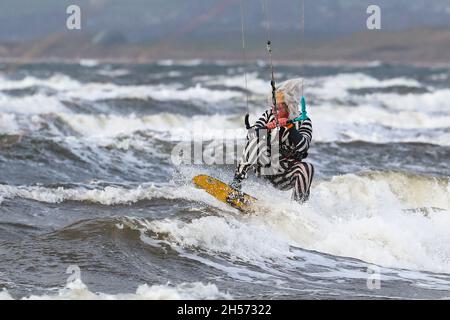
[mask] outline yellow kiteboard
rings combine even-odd
[[[223,203],[226,203],[239,210],[245,213],[248,213],[252,211],[252,205],[258,200],[248,195],[238,191],[234,189],[227,184],[215,178],[211,177],[207,175],[198,175],[193,178],[194,184],[198,187],[205,190],[207,192]]]

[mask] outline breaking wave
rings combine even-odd
[[[60,289],[54,294],[31,295],[20,300],[196,300],[219,299],[232,299],[231,295],[227,293],[223,293],[213,284],[204,284],[200,282],[188,283],[183,283],[175,286],[170,284],[162,285],[154,285],[150,286],[146,284],[138,286],[135,293],[126,293],[110,294],[90,291],[88,287],[79,279],[67,284],[64,288]],[[14,299],[6,290],[0,291],[0,300],[12,300]]]
[[[403,142],[418,142],[442,145],[446,146],[450,145],[450,134],[447,129],[450,122],[450,116],[434,116],[411,112],[399,112],[395,114],[384,111],[378,111],[371,107],[361,107],[355,110],[343,108],[322,107],[310,112],[314,127],[314,141],[323,142],[341,141],[345,142],[356,141],[364,141],[376,143]],[[59,115],[71,128],[86,136],[114,136],[126,133],[132,133],[139,130],[148,130],[167,133],[171,140],[187,140],[194,136],[201,137],[205,140],[212,139],[244,139],[246,134],[241,115],[200,115],[191,117],[175,114],[161,113],[156,115],[138,117],[133,115],[128,117],[112,115],[77,115],[63,114]],[[250,117],[254,121],[261,115],[255,113]],[[372,117],[367,117],[367,113],[373,113]]]
[[[180,195],[181,190],[177,190],[173,195],[171,188],[159,188],[154,185],[141,185],[133,189],[118,187],[108,186],[101,189],[73,188],[58,187],[56,188],[50,188],[35,186],[28,187],[26,186],[18,186],[0,185],[0,203],[6,199],[22,198],[49,203],[58,203],[66,201],[77,201],[95,203],[106,205],[126,204],[135,203],[144,200],[150,200],[156,198],[172,199],[181,198]]]
[[[0,83],[0,90],[9,90],[30,88],[35,86],[49,88],[57,91],[57,97],[62,100],[67,99],[81,99],[89,101],[96,101],[112,99],[148,99],[150,98],[163,101],[172,100],[177,100],[200,101],[213,103],[233,98],[239,97],[243,94],[230,90],[217,90],[205,88],[199,84],[188,88],[183,89],[180,84],[160,85],[119,85],[112,83],[99,83],[93,82],[83,83],[76,80],[65,75],[58,74],[46,79],[42,79],[29,76],[17,81],[3,79]]]
[[[203,248],[206,252],[224,253],[248,261],[259,259],[274,259],[281,255],[287,258],[292,256],[291,246],[340,256],[357,258],[363,261],[387,267],[450,273],[450,184],[447,178],[437,178],[394,172],[370,172],[358,174],[349,174],[315,182],[310,202],[302,206],[289,201],[289,192],[278,191],[268,186],[262,187],[257,181],[246,184],[244,191],[255,195],[262,200],[260,213],[241,218],[224,213],[232,211],[227,206],[214,201],[212,197],[189,185],[177,187],[140,186],[136,188],[108,187],[90,190],[85,188],[66,189],[61,187],[57,188],[0,186],[0,199],[19,197],[44,202],[83,201],[108,205],[130,203],[157,198],[180,199],[203,203],[221,210],[225,215],[201,217],[188,222],[172,218],[147,221],[145,227],[159,234],[167,234],[171,242],[177,246]]]
[[[310,200],[306,205],[300,206],[288,200],[289,195],[270,188],[263,188],[258,184],[247,187],[245,191],[264,200],[259,214],[245,217],[241,219],[232,215],[201,217],[188,222],[171,218],[147,221],[143,224],[147,229],[158,234],[166,234],[170,243],[176,247],[201,249],[214,254],[225,254],[248,262],[263,261],[284,261],[290,265],[289,258],[293,256],[292,246],[345,257],[349,257],[386,267],[450,273],[450,187],[448,179],[437,179],[398,173],[373,172],[367,174],[355,175],[351,174],[333,178],[329,181],[319,181],[313,187],[314,191]],[[223,209],[222,205],[206,200],[208,204]]]

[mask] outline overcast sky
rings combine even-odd
[[[0,41],[22,41],[37,38],[65,30],[66,9],[69,4],[78,4],[82,11],[82,32],[95,33],[104,30],[120,31],[130,42],[144,42],[162,38],[178,33],[185,37],[204,37],[224,34],[240,30],[240,2],[243,1],[245,24],[248,33],[264,33],[262,3],[267,2],[270,24],[273,32],[299,32],[300,27],[302,0],[77,0],[0,0]],[[369,4],[378,4],[382,11],[382,29],[387,30],[397,30],[421,27],[441,27],[450,28],[450,0],[305,0],[305,14],[306,34],[310,37],[335,36],[364,30],[367,16],[366,11]]]

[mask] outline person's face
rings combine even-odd
[[[284,103],[277,103],[278,111],[278,117],[281,118],[288,118],[289,116],[289,112],[287,104],[283,102]]]

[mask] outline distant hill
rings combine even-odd
[[[214,38],[206,36],[186,39],[168,38],[164,40],[145,43],[130,43],[120,31],[101,32],[92,34],[82,33],[73,33],[67,31],[30,42],[19,44],[6,44],[0,45],[0,59],[20,61],[97,59],[106,61],[145,62],[161,59],[203,59],[242,60],[241,38],[239,32],[222,34]],[[388,62],[442,64],[450,64],[450,29],[419,28],[410,30],[393,32],[381,31],[370,31],[360,32],[331,39],[316,39],[296,37],[291,37],[280,31],[272,35],[274,59],[280,61],[300,62],[304,60],[310,61],[345,61],[351,63],[377,61]],[[266,59],[265,38],[260,36],[250,36],[247,40],[246,55],[249,60]]]
[[[335,40],[313,44],[305,50],[305,59],[330,60],[335,59],[349,61],[372,61],[377,60],[387,62],[420,63],[437,63],[450,64],[450,28],[446,29],[438,29],[422,28],[403,31],[392,32],[372,31],[362,32],[340,38]]]

